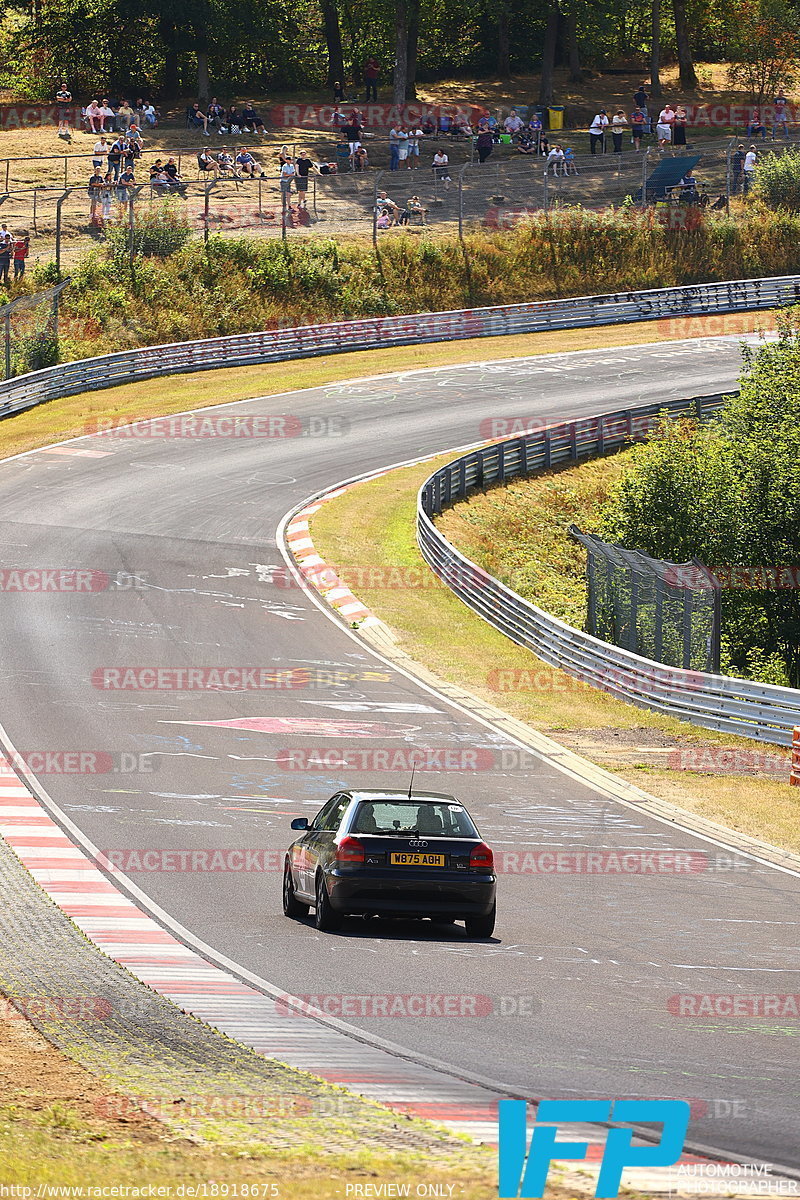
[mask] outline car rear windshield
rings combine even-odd
[[[469,816],[460,804],[444,801],[437,803],[420,803],[413,800],[394,799],[383,801],[365,801],[360,804],[355,817],[351,832],[364,834],[417,835],[428,837],[458,837],[475,838],[479,836]]]

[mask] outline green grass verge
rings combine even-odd
[[[800,851],[800,806],[796,789],[773,779],[680,771],[667,768],[669,750],[709,745],[764,751],[764,747],[745,739],[703,730],[623,703],[551,668],[483,622],[443,586],[353,588],[360,599],[395,632],[402,649],[442,678],[453,682],[660,797],[714,821],[789,850]],[[416,494],[424,479],[453,455],[399,470],[356,487],[322,506],[312,519],[312,534],[318,553],[348,580],[363,578],[370,569],[383,569],[388,579],[394,567],[411,568],[430,583],[433,578],[417,549],[414,537]],[[496,691],[497,671],[522,672],[525,676],[506,690]],[[615,465],[608,459],[592,469],[595,482]],[[564,489],[569,472],[560,472],[557,488]],[[500,492],[490,499],[491,504],[500,503]],[[553,486],[553,475],[542,486]]]

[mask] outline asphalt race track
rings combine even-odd
[[[736,339],[717,339],[447,368],[349,383],[223,407],[224,415],[290,414],[289,431],[311,430],[310,436],[187,438],[100,436],[0,463],[1,568],[85,567],[111,574],[113,586],[93,593],[6,592],[0,629],[3,696],[0,719],[17,751],[96,750],[155,757],[155,769],[86,774],[41,773],[39,783],[94,844],[104,850],[285,849],[291,816],[309,814],[341,786],[408,786],[408,773],[286,770],[287,751],[429,747],[494,751],[495,769],[418,775],[417,786],[458,794],[495,850],[674,850],[708,856],[708,869],[687,874],[503,874],[499,880],[499,922],[492,942],[471,942],[461,927],[353,920],[338,937],[282,918],[278,871],[136,871],[129,878],[204,942],[292,994],[487,996],[470,1015],[415,1017],[344,1016],[351,1025],[535,1096],[682,1098],[696,1101],[690,1140],[734,1154],[799,1169],[797,1020],[677,1016],[670,996],[800,993],[800,880],[616,804],[536,761],[518,762],[503,738],[374,658],[287,579],[275,532],[285,513],[319,490],[366,471],[481,440],[481,420],[499,415],[563,419],[734,386],[741,361]],[[103,690],[98,670],[128,666],[309,668],[310,687],[242,692]]]

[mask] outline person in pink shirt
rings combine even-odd
[[[97,100],[93,99],[86,107],[85,112],[85,116],[89,127],[88,132],[97,134],[102,131],[104,122],[103,114],[103,110],[98,104]]]
[[[659,115],[657,125],[657,133],[659,148],[662,149],[672,141],[672,130],[675,120],[675,114],[670,104],[666,104],[664,108]]]

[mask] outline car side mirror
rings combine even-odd
[[[308,820],[305,816],[291,820],[291,829],[296,830],[305,830],[309,829]]]

